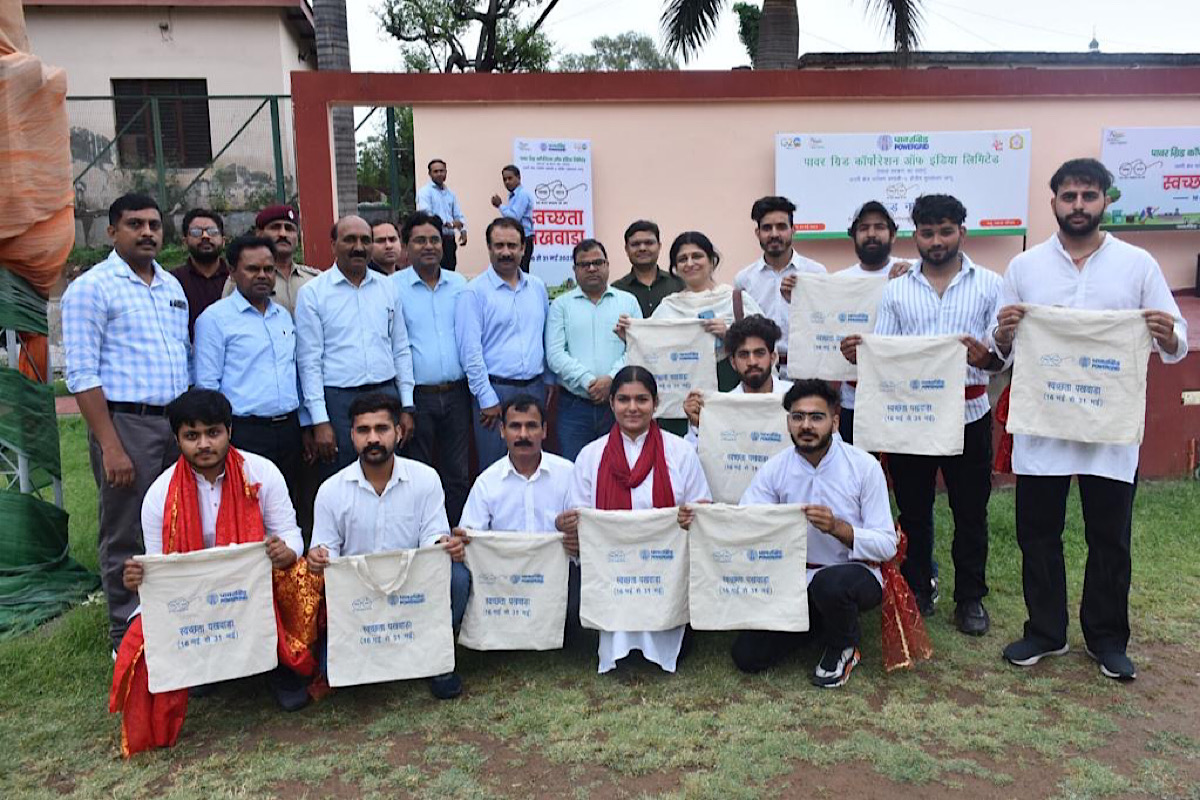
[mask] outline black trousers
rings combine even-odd
[[[1129,637],[1128,602],[1131,574],[1131,519],[1137,479],[1130,483],[1095,476],[1079,475],[1078,480],[1084,524],[1084,534],[1088,549],[1079,621],[1088,647],[1094,652],[1125,652]],[[1047,646],[1060,647],[1067,642],[1066,576],[1062,540],[1071,476],[1017,476],[1016,497],[1017,538],[1022,554],[1023,589],[1028,618],[1024,627],[1025,636]]]
[[[520,265],[521,270],[528,273],[530,269],[530,265],[534,249],[534,234],[529,234],[526,238],[523,255]]]
[[[443,233],[442,237],[443,249],[443,254],[440,266],[444,269],[452,271],[456,271],[457,258],[456,254],[457,248],[456,234],[447,234]]]
[[[446,392],[435,392],[417,386],[414,392],[414,401],[416,409],[414,434],[402,450],[402,455],[436,468],[445,493],[446,512],[451,526],[457,526],[470,489],[468,455],[469,440],[472,435],[471,398],[465,379],[460,385]]]
[[[858,645],[861,635],[859,614],[879,606],[882,601],[882,588],[876,578],[865,566],[858,564],[840,564],[821,569],[814,576],[808,588],[810,631],[805,633],[754,630],[740,632],[733,645],[731,654],[736,666],[744,672],[760,672],[776,664],[808,640],[815,638],[827,648],[839,650]]]
[[[298,506],[302,452],[301,432],[297,413],[293,412],[283,420],[276,423],[253,417],[235,417],[231,435],[231,444],[238,449],[265,457],[278,467],[284,478],[294,507]]]
[[[839,433],[842,439],[848,444],[853,444],[853,435],[854,409],[842,407],[839,413]]]
[[[908,536],[907,558],[900,569],[912,591],[922,599],[930,596],[933,571],[934,518],[933,513],[937,473],[941,470],[954,520],[952,557],[955,568],[954,599],[956,603],[979,600],[989,594],[985,577],[988,549],[988,527],[987,510],[991,489],[992,457],[991,412],[964,427],[964,452],[957,456],[923,456],[889,453],[887,459],[901,527]]]

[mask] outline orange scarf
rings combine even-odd
[[[898,525],[899,542],[896,557],[880,566],[883,580],[882,624],[881,628],[884,665],[887,672],[900,668],[911,668],[917,660],[931,659],[933,651],[931,643],[913,593],[900,572],[900,566],[906,557],[907,537]]]

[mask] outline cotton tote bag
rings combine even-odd
[[[788,352],[788,376],[795,379],[812,378],[841,381],[857,379],[857,368],[842,356],[839,344],[846,336],[870,334],[874,329],[878,306],[887,282],[886,273],[879,276],[854,276],[840,277],[836,274],[799,274],[792,296],[789,327]]]
[[[704,319],[672,319],[668,320],[632,320],[626,333],[626,364],[646,367],[654,376],[658,390],[658,406],[655,417],[671,419],[684,418],[683,403],[688,393],[694,389],[716,393],[717,387],[715,340],[703,327]]]
[[[705,403],[701,411],[698,441],[698,455],[714,500],[725,503],[737,503],[759,468],[772,456],[791,445],[787,424],[787,412],[782,408],[782,395],[711,393],[705,396]]]

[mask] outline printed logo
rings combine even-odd
[[[712,557],[715,563],[727,564],[732,562],[734,555],[733,551],[726,549],[722,549],[712,551]]]
[[[177,598],[168,602],[167,606],[169,613],[176,614],[188,612],[191,602],[191,600],[184,598]]]
[[[751,436],[752,440],[765,443],[782,443],[783,439],[781,434],[778,432],[768,431],[766,432],[752,432]]]
[[[754,549],[750,549],[745,552],[746,559],[751,562],[756,562],[758,558],[758,551]]]
[[[890,135],[884,134],[878,137],[876,142],[878,149],[885,152],[891,150],[893,145],[893,139]]]
[[[518,585],[521,581],[521,576],[518,574],[514,574],[510,576],[510,582],[514,585]]]
[[[394,594],[388,595],[388,604],[392,606],[425,604],[426,598],[423,593],[414,593],[412,594]]]
[[[490,586],[495,584],[498,578],[494,573],[482,573],[473,579],[484,585]]]
[[[923,379],[919,380],[915,379],[909,382],[909,388],[913,391],[937,391],[944,390],[946,385],[944,380],[940,379]]]
[[[1013,134],[1009,140],[1009,149],[1014,150],[1020,150],[1024,148],[1025,144],[1025,140],[1021,134]]]
[[[623,550],[610,550],[607,555],[607,561],[610,563],[626,563],[626,552]]]
[[[909,388],[912,390],[919,390],[921,381],[914,379],[909,382]]]
[[[838,321],[842,323],[846,322],[846,320],[847,316],[845,312],[840,312],[838,315]]]
[[[825,313],[818,311],[813,311],[810,315],[810,323],[815,324],[821,325],[825,323]]]
[[[724,442],[737,442],[740,438],[742,434],[741,432],[728,430],[720,431],[720,439]]]
[[[1089,367],[1090,363],[1090,358],[1086,356],[1083,356],[1078,359],[1078,366],[1085,369]]]
[[[214,606],[218,605],[220,601],[220,596],[216,593],[209,593],[206,598],[207,602],[210,606]]]
[[[883,393],[894,393],[897,391],[898,385],[896,381],[881,381],[879,384],[879,391]]]
[[[651,551],[647,549],[643,549],[639,551],[639,556],[642,561],[649,561],[651,557]]]
[[[351,607],[352,611],[358,612],[371,611],[373,604],[372,598],[363,596],[357,599],[352,602]]]
[[[674,550],[669,548],[661,549],[646,549],[641,551],[640,555],[643,561],[672,561],[675,557]]]

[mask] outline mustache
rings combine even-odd
[[[352,250],[349,255],[353,258],[366,258],[367,254],[365,250]]]
[[[527,439],[519,439],[514,442],[514,446],[519,447],[532,446],[532,441]]]

